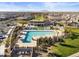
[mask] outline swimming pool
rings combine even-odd
[[[28,31],[24,40],[22,41],[26,43],[33,41],[32,40],[33,35],[34,37],[37,36],[45,36],[50,35],[54,35],[56,33],[53,31]]]

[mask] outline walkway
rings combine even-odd
[[[79,57],[79,52],[76,53],[69,56],[70,57]]]
[[[5,53],[5,45],[6,44],[0,46],[0,57],[3,57]]]

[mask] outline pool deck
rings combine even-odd
[[[18,47],[36,47],[37,45],[37,41],[32,40],[30,43],[24,43],[19,39],[17,43],[16,44],[20,46]]]

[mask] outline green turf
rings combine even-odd
[[[62,45],[59,43],[54,44],[57,45],[52,48],[52,52],[56,53],[57,54],[62,56],[63,57],[68,56],[77,52],[79,52],[79,36],[78,32],[79,34],[79,29],[71,29],[71,31],[75,32],[75,35],[73,37],[72,35],[73,39],[70,37],[63,40],[65,40],[65,44],[64,42]],[[76,35],[76,33],[77,33],[77,34]],[[63,46],[63,44],[64,44],[64,45]]]

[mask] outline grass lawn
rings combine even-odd
[[[38,26],[40,27],[37,27],[38,30],[44,30],[44,27]]]
[[[42,16],[44,15],[39,15],[41,16],[36,16],[35,19],[39,21],[44,21],[46,19]]]
[[[53,52],[63,57],[68,56],[77,52],[79,52],[79,36],[78,32],[79,34],[79,29],[75,28],[77,29],[73,28],[75,29],[71,29],[71,31],[75,32],[75,35],[74,35],[70,37],[65,39],[65,43],[62,44],[58,43],[54,44],[57,45],[52,48],[52,52]],[[77,33],[77,34],[76,35],[76,33]]]
[[[79,33],[79,28],[68,27],[68,26],[64,28],[67,30],[69,30],[76,33]]]
[[[23,24],[23,25],[28,23],[28,21],[19,19],[20,20],[16,20],[17,23]]]

